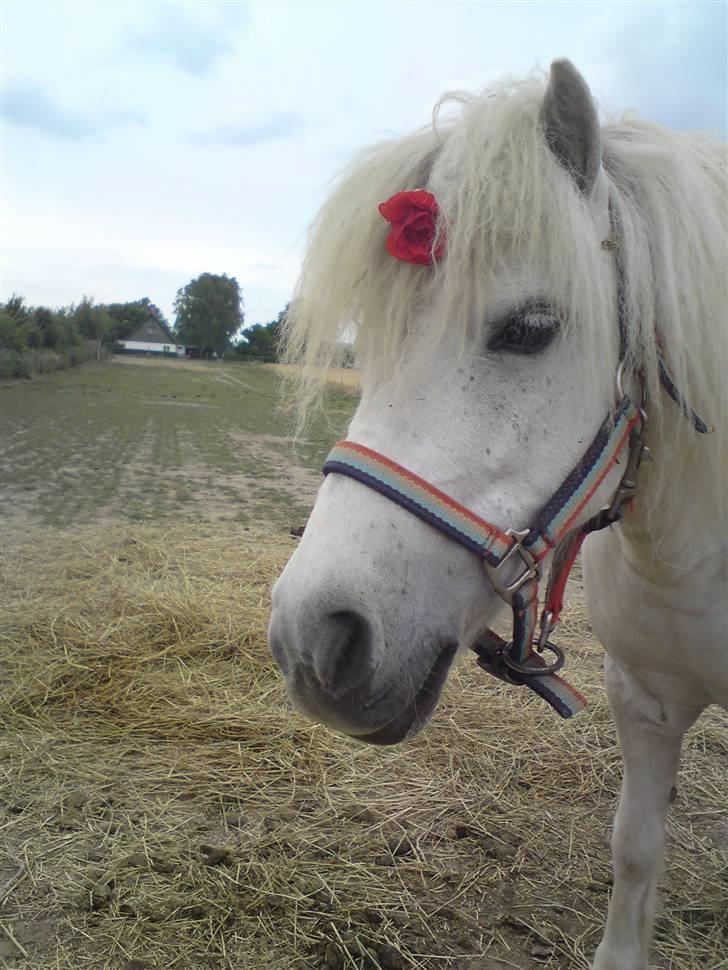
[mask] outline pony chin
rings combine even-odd
[[[377,745],[393,745],[414,736],[426,726],[433,714],[457,651],[457,645],[448,645],[443,648],[437,657],[422,686],[414,698],[399,715],[378,730],[365,735],[353,735],[360,741]]]
[[[304,698],[295,687],[289,687],[289,695],[295,707],[306,716],[363,743],[382,746],[394,745],[405,741],[419,733],[429,722],[435,710],[457,651],[457,645],[451,644],[443,647],[436,656],[419,689],[412,695],[411,691],[389,691],[381,703],[365,698],[345,698],[341,707],[333,708],[327,698],[318,698],[310,692]],[[365,729],[352,723],[365,718],[373,721]],[[381,726],[373,727],[378,722]]]

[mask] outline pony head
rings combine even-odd
[[[648,140],[642,128],[604,134],[588,87],[568,60],[553,63],[548,79],[499,84],[475,99],[458,93],[440,104],[432,127],[367,151],[345,175],[316,221],[287,332],[288,357],[301,362],[304,405],[314,398],[312,375],[331,362],[341,336],[353,332],[363,391],[348,437],[404,466],[500,529],[524,529],[578,461],[616,399],[615,379],[620,353],[616,276],[609,208],[614,205],[636,257],[623,309],[631,323],[622,352],[639,365],[649,389],[657,387],[655,316],[659,279],[645,289],[647,225],[631,215],[630,191],[637,178],[625,160],[631,143]],[[358,481],[330,474],[322,485],[302,541],[274,588],[269,640],[294,704],[308,715],[361,740],[387,745],[421,730],[431,715],[456,653],[471,646],[502,606],[478,557]],[[412,238],[401,247],[390,236],[402,210],[389,205],[401,193],[416,194],[431,222],[414,213]],[[586,520],[614,490],[621,472],[614,468],[579,514]],[[443,107],[454,102],[460,111],[443,119]],[[679,377],[685,381],[690,359],[683,357]]]

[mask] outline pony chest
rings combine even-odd
[[[583,562],[587,607],[595,633],[609,655],[625,669],[636,675],[666,682],[676,701],[728,704],[728,604],[718,556],[707,556],[690,571],[657,568],[652,576],[640,569],[640,558],[629,556],[629,550],[612,529],[591,537],[584,547]]]

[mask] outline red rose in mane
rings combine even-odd
[[[434,258],[439,260],[442,256],[445,248],[444,239],[440,238],[433,254],[433,246],[439,209],[436,199],[430,192],[421,189],[412,191],[404,191],[397,193],[379,206],[380,213],[392,226],[386,240],[387,251],[395,258],[417,264],[430,265]]]

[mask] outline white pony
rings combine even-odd
[[[600,128],[590,90],[568,60],[553,63],[546,86],[541,78],[495,85],[477,98],[452,95],[457,111],[408,137],[378,145],[355,162],[322,210],[313,232],[287,335],[290,357],[302,364],[305,404],[312,400],[314,376],[333,359],[339,338],[354,329],[364,392],[348,432],[355,450],[395,467],[418,489],[504,540],[515,554],[488,565],[434,519],[342,463],[332,465],[320,491],[304,537],[274,589],[269,641],[295,704],[310,716],[365,742],[394,744],[422,729],[432,712],[454,655],[482,639],[513,581],[534,585],[551,555],[529,559],[522,536],[574,468],[581,475],[595,435],[616,425],[624,389],[614,389],[618,369],[633,404],[631,466],[633,471],[646,433],[651,459],[642,463],[636,502],[619,523],[589,536],[583,550],[589,617],[607,652],[606,682],[624,756],[625,774],[613,835],[615,878],[606,931],[593,962],[595,970],[646,970],[656,887],[663,852],[665,816],[684,733],[708,704],[728,704],[726,497],[728,334],[726,330],[726,253],[725,167],[721,147],[695,135],[674,133],[628,116]],[[621,439],[579,503],[569,509],[570,536],[611,500],[623,477],[627,449]],[[531,665],[545,662],[532,650],[530,625],[522,683],[536,684]],[[492,670],[519,682],[509,645]],[[704,435],[696,413],[715,424],[715,433]],[[399,201],[421,205],[393,215]]]

